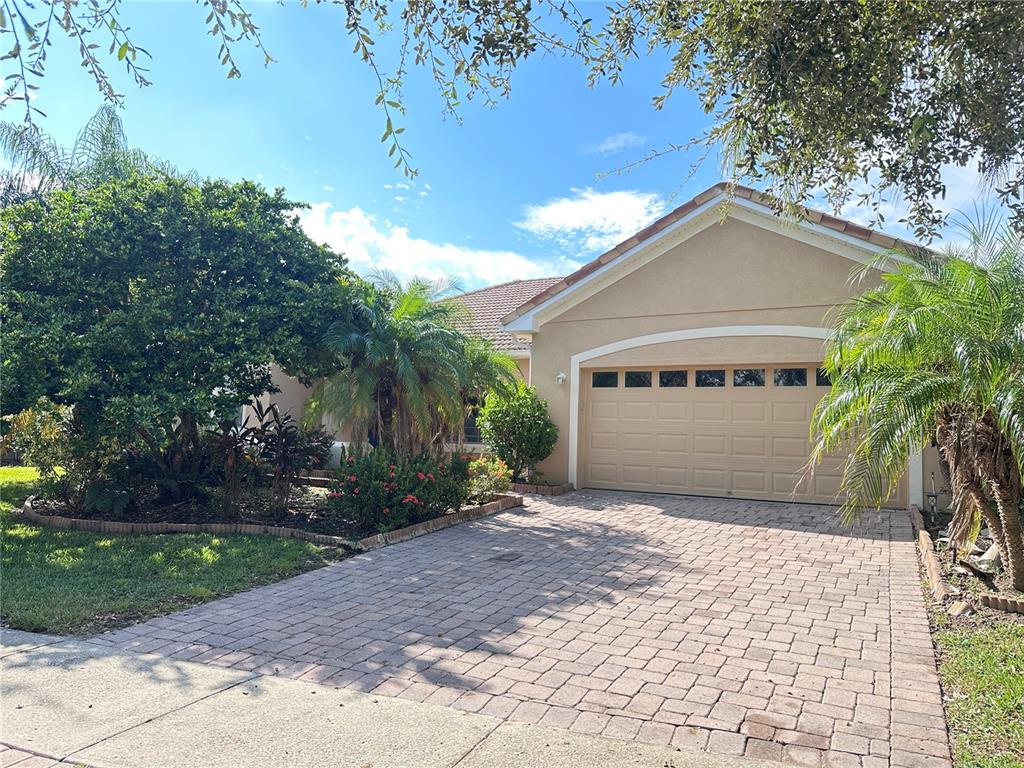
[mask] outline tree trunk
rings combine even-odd
[[[1019,507],[1019,494],[1014,493],[1001,484],[992,483],[993,491],[1001,522],[1004,542],[1004,547],[1000,547],[1001,557],[1005,546],[1005,557],[1004,564],[1010,577],[1011,583],[1014,589],[1024,592],[1024,535],[1022,529]]]

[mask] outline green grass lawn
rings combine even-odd
[[[942,652],[940,672],[947,699],[947,718],[953,742],[954,762],[957,768],[1024,768],[1024,623],[1005,623],[980,627],[967,626],[940,630],[936,637]]]
[[[31,493],[36,477],[33,469],[0,467],[0,613],[4,626],[31,631],[65,634],[90,634],[182,608],[319,567],[335,557],[333,550],[298,541],[267,536],[187,534],[117,535],[61,530],[23,523],[10,511]]]

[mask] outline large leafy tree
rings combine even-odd
[[[270,367],[275,361],[287,371],[310,378],[336,369],[338,361],[319,346],[328,321],[345,300],[338,278],[346,275],[343,258],[312,242],[299,227],[292,202],[253,183],[204,182],[199,185],[176,179],[136,177],[92,187],[52,192],[44,199],[0,210],[0,311],[3,321],[3,413],[16,413],[44,398],[74,407],[76,427],[88,441],[114,440],[144,446],[162,472],[187,474],[201,458],[200,441],[203,428],[231,418],[240,405],[273,388]]]
[[[332,323],[325,336],[326,345],[347,362],[345,368],[318,383],[309,402],[310,416],[330,415],[350,430],[352,439],[360,442],[370,436],[388,450],[409,456],[458,435],[468,407],[491,388],[511,390],[516,374],[515,362],[482,340],[471,338],[458,329],[464,325],[464,306],[444,297],[449,284],[416,279],[403,284],[390,275],[381,274],[356,285],[352,306]]]
[[[403,108],[402,87],[410,68],[423,68],[435,79],[446,111],[456,113],[467,98],[492,101],[510,94],[512,72],[529,57],[547,53],[577,57],[590,72],[592,83],[621,80],[631,59],[658,52],[668,62],[654,106],[659,108],[680,89],[693,90],[714,122],[702,137],[683,136],[653,155],[689,147],[693,140],[724,151],[726,173],[737,180],[754,180],[792,206],[824,187],[837,203],[861,192],[877,207],[891,193],[901,191],[912,205],[910,220],[928,235],[942,218],[933,201],[945,193],[941,167],[976,165],[1024,221],[1024,14],[1017,3],[974,0],[953,3],[928,0],[837,0],[830,2],[742,0],[618,0],[591,19],[594,6],[564,0],[443,2],[439,0],[334,0],[357,56],[367,63],[380,87],[377,102],[384,114],[383,138],[397,166],[414,173],[397,123]],[[30,4],[22,0],[4,0],[0,17],[0,43],[15,64],[6,83],[5,101],[22,103],[31,117],[30,92],[39,86],[49,42],[64,33],[81,49],[82,61],[108,100],[120,101],[105,72],[105,47],[142,86],[149,83],[140,64],[147,54],[121,20],[122,6]],[[239,40],[254,43],[269,62],[255,21],[241,0],[202,0],[201,5],[229,78],[241,74],[233,52]],[[376,43],[380,36],[398,38],[385,49],[398,54],[381,54]]]
[[[962,548],[973,542],[983,521],[993,535],[1014,588],[1024,591],[1024,543],[1021,514],[1021,479],[1024,474],[1024,239],[1010,231],[999,232],[989,226],[973,231],[969,246],[932,261],[903,264],[884,277],[882,286],[863,294],[843,308],[824,363],[834,383],[815,411],[814,426],[819,435],[811,458],[816,461],[832,450],[849,449],[842,485],[847,498],[843,508],[848,515],[880,505],[903,476],[909,455],[935,440],[949,468],[954,517],[949,529],[954,546]]]
[[[71,147],[63,147],[35,125],[28,123],[0,122],[0,150],[9,166],[0,172],[0,206],[8,206],[43,196],[54,189],[86,189],[108,181],[128,178],[135,175],[153,174],[183,176],[169,164],[151,157],[142,151],[129,145],[117,109],[110,104],[101,106],[83,127]],[[187,173],[184,178],[195,178]]]

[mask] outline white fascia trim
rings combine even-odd
[[[641,251],[651,248],[694,220],[723,203],[729,205],[728,216],[820,248],[858,263],[865,264],[882,255],[890,253],[889,249],[805,219],[790,224],[759,203],[742,198],[729,198],[723,194],[719,194],[655,235],[638,244],[569,287],[502,327],[509,332],[538,331],[540,316],[565,301],[566,306],[542,319],[548,320],[572,306],[565,300],[602,277],[612,269],[621,268]],[[912,264],[912,259],[891,253],[894,260]],[[620,277],[628,275],[633,269],[624,269]],[[701,227],[690,234],[696,234],[705,227]],[[708,225],[719,219],[709,219]]]
[[[773,336],[811,338],[827,340],[833,332],[828,328],[808,326],[772,325],[735,325],[709,327],[663,332],[619,340],[575,354],[570,359],[570,391],[568,481],[575,486],[577,482],[579,416],[580,400],[580,368],[582,363],[595,358],[627,349],[676,341],[724,337],[759,336]]]
[[[515,349],[517,350],[510,350],[504,351],[504,354],[514,359],[530,359],[530,350]],[[500,352],[502,350],[497,350]]]

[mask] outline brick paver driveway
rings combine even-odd
[[[935,666],[907,514],[886,513],[851,530],[840,525],[828,507],[605,492],[580,492],[554,499],[531,499],[525,507],[358,557],[288,580],[106,635],[101,639],[121,647],[343,686],[583,732],[812,765],[865,766],[945,766],[949,757]]]

